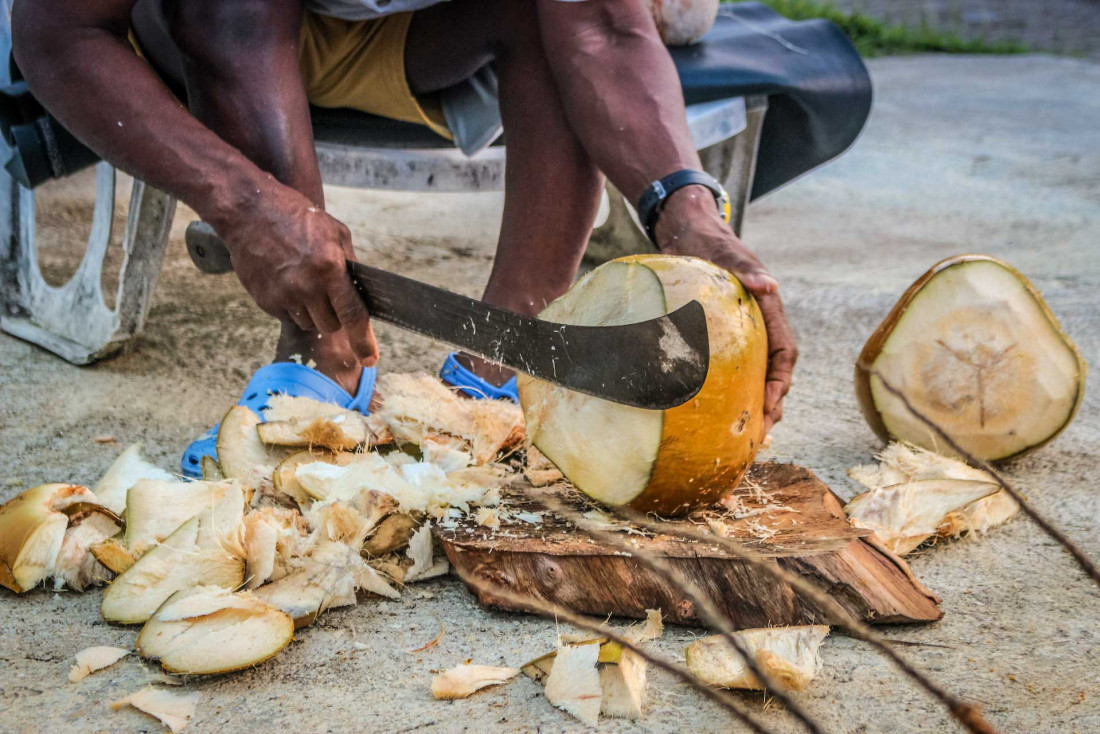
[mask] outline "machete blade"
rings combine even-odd
[[[348,269],[372,317],[447,343],[542,380],[617,403],[648,409],[670,409],[694,397],[706,379],[709,361],[709,342],[705,313],[696,300],[660,318],[620,326],[579,326],[551,323],[502,309],[374,267],[348,261]]]

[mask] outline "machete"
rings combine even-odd
[[[555,324],[495,307],[385,271],[349,261],[347,267],[372,317],[445,342],[533,376],[580,392],[626,405],[650,409],[670,409],[689,400],[703,387],[709,362],[709,341],[704,311],[698,302],[692,301],[667,316],[628,325],[591,327]],[[209,225],[192,221],[186,232],[187,249],[195,265],[205,273],[226,273],[234,269],[228,249]]]
[[[447,343],[542,380],[617,403],[648,409],[670,409],[694,397],[706,379],[709,361],[709,341],[704,309],[694,300],[665,316],[632,324],[609,326],[581,326],[552,323],[506,310],[370,266],[348,260],[348,270],[361,295],[371,317]]]

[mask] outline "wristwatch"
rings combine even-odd
[[[700,185],[709,189],[714,196],[722,219],[728,223],[732,214],[729,196],[723,186],[713,177],[702,171],[683,169],[656,180],[643,192],[636,205],[637,214],[647,236],[654,245],[658,245],[656,237],[655,228],[660,215],[669,196],[681,188],[691,185]]]

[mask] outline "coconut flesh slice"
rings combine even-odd
[[[122,521],[114,513],[99,505],[88,505],[86,510],[70,517],[70,524],[66,531],[52,573],[55,591],[65,584],[76,591],[81,592],[90,585],[109,581],[113,576],[112,570],[104,566],[90,550],[93,546],[106,541],[122,529]]]
[[[426,523],[413,534],[408,542],[407,557],[412,560],[413,564],[404,574],[403,583],[425,580],[444,575],[449,572],[449,564],[445,557],[433,560],[433,543],[430,524]]]
[[[124,534],[121,533],[115,536],[90,545],[89,550],[99,563],[115,574],[120,574],[133,565],[136,559],[124,544]]]
[[[178,693],[149,686],[111,704],[111,708],[116,710],[125,706],[130,706],[156,718],[174,734],[184,729],[193,717],[201,696],[200,692]]]
[[[277,493],[288,496],[304,510],[318,498],[312,496],[301,486],[296,477],[297,468],[301,465],[320,462],[338,465],[346,465],[356,460],[358,455],[352,452],[340,452],[336,453],[322,449],[309,449],[295,452],[291,454],[278,464],[273,473],[273,484]]]
[[[601,646],[597,644],[562,645],[557,649],[549,675],[546,680],[545,694],[548,701],[590,726],[597,725],[603,696],[597,664]]]
[[[149,479],[170,482],[176,480],[172,474],[146,461],[141,455],[141,444],[135,443],[122,452],[95,486],[93,491],[100,503],[119,515],[123,514],[126,503],[128,490],[140,479]]]
[[[258,436],[265,444],[296,447],[318,447],[338,451],[353,450],[370,442],[370,433],[363,415],[356,411],[350,411],[333,404],[325,403],[308,398],[283,395],[277,395],[270,398],[268,407],[264,412],[265,423],[257,425]]]
[[[112,665],[123,657],[130,654],[129,650],[121,648],[105,646],[93,646],[80,651],[76,654],[76,664],[71,667],[68,677],[70,682],[78,682],[92,673]]]
[[[202,481],[182,482],[143,479],[136,482],[127,495],[125,544],[136,559],[165,539],[188,519],[213,506],[224,497],[226,490],[235,483]]]
[[[253,666],[271,658],[286,646],[293,637],[294,623],[290,616],[249,593],[208,586],[200,586],[175,594],[162,605],[144,626],[137,639],[137,651],[143,657],[159,661],[165,671],[180,674],[217,674]]]
[[[146,553],[113,581],[104,594],[101,606],[102,616],[108,621],[127,624],[144,623],[174,593],[203,584],[226,588],[236,588],[244,582],[244,550],[241,544],[241,529],[245,503],[243,491],[238,483],[230,483],[219,501],[211,507],[186,521],[161,543]]]
[[[768,349],[764,321],[755,301],[731,274],[699,259],[653,255],[624,258],[600,265],[544,310],[539,318],[558,323],[598,326],[627,324],[659,317],[697,299],[705,309],[710,342],[710,365],[705,385],[691,401],[661,412],[620,405],[520,375],[517,383],[531,442],[578,488],[599,502],[667,515],[683,514],[694,507],[711,503],[736,486],[754,458],[762,437],[764,388]],[[668,334],[661,344],[670,371],[686,356],[678,334]]]
[[[1001,486],[988,482],[955,480],[922,480],[871,490],[855,497],[844,507],[853,526],[871,529],[889,550],[899,555],[906,555],[936,534],[949,515],[975,502],[998,492]]]
[[[1032,284],[1010,265],[985,255],[963,255],[940,262],[912,285],[865,345],[856,368],[856,391],[865,419],[880,438],[904,441],[942,453],[951,451],[870,373],[877,372],[906,395],[913,406],[949,434],[965,451],[990,462],[1020,455],[1048,443],[1068,425],[1083,400],[1086,366],[1078,350]]]
[[[294,451],[289,447],[268,446],[260,439],[257,428],[260,424],[260,418],[246,406],[235,406],[229,410],[220,423],[217,439],[218,466],[225,477],[242,481],[247,486],[258,489],[272,482],[272,474],[279,463]]]
[[[994,478],[988,473],[957,460],[912,445],[896,442],[886,447],[878,456],[880,464],[857,466],[848,470],[849,477],[872,490],[920,480],[955,480],[994,483]],[[1019,505],[1004,489],[944,515],[936,533],[942,537],[956,537],[969,532],[983,534],[1011,519],[1019,511]]]
[[[96,496],[86,487],[66,484],[46,484],[29,489],[0,507],[0,584],[19,594],[30,589],[53,575],[70,525],[70,516],[81,516],[96,508],[110,516],[109,510],[98,505]],[[76,559],[79,567],[84,559]]]
[[[807,687],[821,667],[819,651],[820,645],[829,632],[829,627],[822,625],[798,626],[750,629],[734,633],[765,672],[786,690],[801,691]],[[721,634],[698,639],[689,645],[685,651],[688,670],[705,682],[719,687],[764,690],[763,684],[752,674],[740,656]]]
[[[242,536],[245,553],[246,588],[254,589],[271,579],[277,579],[288,574],[287,560],[295,553],[303,541],[304,525],[298,511],[284,508],[266,507],[248,513],[243,519]]]
[[[377,419],[384,422],[397,441],[422,446],[428,441],[446,437],[460,439],[477,465],[488,463],[501,453],[519,445],[523,439],[523,417],[520,409],[511,402],[496,400],[471,400],[460,397],[435,378],[423,374],[415,375],[390,373],[379,378],[378,391],[383,397],[382,407],[376,412]]]
[[[500,685],[515,677],[519,672],[517,668],[473,665],[460,665],[432,678],[431,690],[434,697],[441,700],[450,700],[468,697],[477,691],[490,686]]]

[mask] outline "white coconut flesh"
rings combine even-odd
[[[525,390],[523,398],[529,438],[574,484],[599,501],[615,506],[629,503],[646,488],[660,446],[664,413],[622,405],[541,382],[531,382]],[[613,262],[600,267],[547,307],[539,317],[544,320],[572,325],[609,326],[629,324],[659,317],[668,312],[662,282],[650,268],[638,264]]]
[[[926,480],[949,480],[994,483],[994,478],[988,473],[957,460],[908,444],[893,442],[878,455],[879,464],[855,466],[848,470],[849,477],[871,490],[878,490],[888,487]],[[1011,519],[1019,511],[1019,504],[1003,489],[944,515],[937,532],[941,536],[958,536],[969,531],[983,534]],[[959,491],[966,492],[965,486]]]
[[[208,674],[228,672],[257,664],[275,655],[289,642],[293,635],[294,623],[290,616],[247,592],[234,593],[229,589],[206,586],[201,586],[176,594],[163,604],[146,624],[137,638],[137,650],[143,657],[159,660],[163,668],[169,672],[185,674]]]
[[[133,624],[145,622],[174,593],[203,584],[236,589],[244,580],[244,550],[241,544],[241,529],[244,510],[244,495],[239,485],[233,483],[228,485],[224,495],[214,506],[191,518],[114,580],[103,595],[101,614],[108,621]]]
[[[916,408],[939,425],[966,450],[988,460],[1012,456],[1049,440],[1070,421],[1084,385],[1076,351],[1018,274],[994,261],[978,260],[951,265],[932,277],[913,298],[887,338],[872,367],[906,395]],[[887,392],[877,378],[871,377],[870,387],[874,404],[888,433],[899,439],[945,453],[950,450],[895,397]]]
[[[151,479],[169,482],[176,480],[170,473],[146,461],[141,455],[141,444],[132,444],[112,464],[99,482],[94,486],[93,491],[100,503],[117,514],[122,515],[126,505],[128,490],[141,479]]]
[[[119,532],[121,528],[116,522],[117,517],[105,513],[92,511],[80,518],[74,520],[66,531],[52,571],[55,582],[55,588],[59,588],[63,582],[76,591],[82,591],[92,584],[109,581],[113,574],[90,552],[91,546],[105,541]]]
[[[111,704],[111,708],[116,710],[125,706],[130,706],[156,718],[174,734],[183,730],[192,719],[201,696],[200,692],[177,693],[149,686]]]
[[[517,668],[475,665],[460,665],[434,677],[431,686],[432,695],[438,700],[450,700],[468,697],[477,691],[490,686],[500,685],[515,677],[519,672]]]
[[[254,488],[271,481],[272,474],[279,463],[294,451],[290,448],[266,445],[259,437],[257,427],[261,422],[259,416],[245,406],[234,406],[223,418],[220,425],[217,440],[218,461],[221,472],[225,477],[239,480]]]
[[[991,482],[958,480],[921,480],[871,490],[852,499],[845,508],[853,525],[874,530],[876,534],[891,551],[900,555],[909,553],[930,537],[936,534],[949,515],[975,502],[1000,491],[1000,485]]]
[[[143,479],[136,482],[127,494],[126,507],[126,526],[125,541],[128,548],[136,558],[163,540],[187,520],[214,505],[221,500],[230,484],[204,481],[182,482]]]
[[[95,495],[85,487],[65,484],[47,484],[32,488],[5,503],[0,509],[0,584],[20,593],[36,586],[55,574],[70,523],[70,513],[79,523],[98,507],[109,516],[109,512],[97,503]],[[78,551],[86,551],[87,547],[77,548],[79,538],[73,538],[62,564],[64,568],[83,565],[84,559]]]
[[[735,634],[746,650],[773,680],[787,690],[800,691],[807,687],[822,665],[818,649],[829,631],[829,627],[821,625],[795,626],[741,630]],[[705,682],[719,687],[764,690],[764,685],[749,669],[742,658],[723,636],[716,635],[698,639],[688,646],[685,653],[688,670]]]

